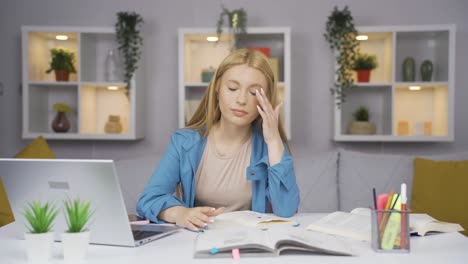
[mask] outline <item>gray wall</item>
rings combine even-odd
[[[321,1],[299,0],[283,1],[256,0],[227,1],[209,0],[196,1],[190,0],[135,0],[131,1],[117,0],[82,0],[78,1],[64,0],[2,0],[0,6],[0,81],[4,86],[3,94],[0,98],[0,157],[11,157],[30,142],[21,139],[21,99],[20,90],[21,74],[20,25],[83,26],[113,26],[117,12],[134,10],[145,18],[144,30],[145,64],[141,66],[146,74],[146,139],[135,142],[70,141],[48,141],[54,151],[60,158],[102,158],[125,159],[164,152],[171,134],[177,127],[177,28],[182,27],[211,27],[215,25],[223,1],[228,8],[244,7],[248,10],[249,26],[287,26],[292,28],[292,145],[295,156],[303,157],[341,147],[369,152],[402,153],[435,153],[456,152],[468,149],[468,123],[465,115],[467,111],[468,55],[468,1],[458,0],[421,0],[413,1],[401,0]],[[451,143],[351,143],[337,144],[332,141],[333,102],[328,89],[332,78],[332,58],[323,36],[326,19],[333,7],[337,3],[341,7],[348,4],[358,26],[372,25],[456,24],[456,74],[455,141]]]

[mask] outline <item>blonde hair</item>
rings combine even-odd
[[[208,134],[211,129],[221,118],[221,114],[219,106],[218,93],[220,87],[223,74],[234,66],[245,64],[260,71],[266,78],[268,87],[265,91],[268,99],[274,108],[278,105],[278,93],[277,82],[268,59],[263,53],[256,50],[248,49],[239,49],[234,51],[224,59],[216,70],[202,99],[196,111],[191,119],[188,123],[186,128],[194,129],[198,130],[201,136],[204,137]],[[281,139],[286,145],[291,154],[291,150],[280,118],[278,121],[278,127]],[[262,120],[260,114],[253,122],[258,131],[262,133]]]

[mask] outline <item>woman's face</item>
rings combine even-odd
[[[235,126],[242,127],[249,126],[256,119],[259,114],[256,106],[258,105],[255,93],[262,88],[267,92],[267,81],[264,75],[258,70],[248,66],[247,64],[234,66],[223,74],[218,92],[219,96],[219,105],[221,113],[221,117],[222,121]]]

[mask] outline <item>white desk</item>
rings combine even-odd
[[[407,254],[375,253],[370,247],[370,243],[350,240],[353,250],[359,255],[352,257],[344,257],[320,255],[283,255],[279,257],[259,258],[241,258],[240,263],[251,263],[255,264],[270,263],[346,263],[399,264],[406,263],[417,264],[442,263],[446,264],[457,263],[468,263],[468,239],[459,233],[451,233],[449,234],[440,234],[423,237],[411,237],[411,253]],[[90,245],[86,263],[110,263],[114,264],[127,263],[155,264],[166,263],[174,264],[183,263],[233,263],[232,259],[193,259],[192,254],[196,233],[184,230],[175,234],[136,248],[131,248],[95,245]],[[13,239],[7,226],[0,228],[0,264],[28,263],[24,240]],[[299,214],[293,218],[302,224],[299,228],[306,228],[308,224],[324,215],[322,214]],[[53,258],[50,263],[64,263],[62,245],[57,241],[53,247]]]

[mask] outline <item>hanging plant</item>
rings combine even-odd
[[[247,15],[246,11],[242,8],[238,9],[235,9],[231,11],[226,8],[222,5],[222,11],[219,16],[217,23],[217,30],[218,42],[223,31],[224,19],[225,15],[228,19],[230,32],[232,35],[232,50],[237,49],[238,44],[239,40],[242,35],[247,34]]]
[[[356,39],[357,34],[351,13],[347,6],[342,10],[340,10],[335,6],[332,13],[328,18],[326,25],[326,32],[324,35],[335,55],[337,66],[335,73],[334,84],[332,88],[330,88],[331,92],[335,97],[335,102],[339,108],[345,101],[345,90],[354,86],[353,81],[353,77],[351,69],[358,50],[359,43]]]
[[[138,14],[134,12],[117,12],[117,21],[115,25],[116,35],[118,46],[119,51],[123,54],[124,64],[124,80],[127,84],[127,89],[130,88],[130,82],[132,78],[134,73],[138,67],[138,62],[141,56],[141,51],[143,44],[143,38],[140,31],[142,25],[144,21],[142,17]]]

